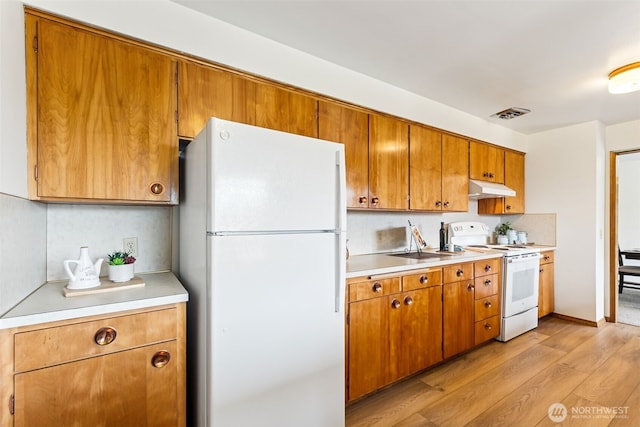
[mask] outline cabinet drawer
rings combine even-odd
[[[45,367],[98,355],[112,353],[149,344],[176,339],[177,335],[177,309],[170,308],[162,310],[68,325],[41,329],[15,334],[15,371],[18,372]]]
[[[473,273],[474,269],[473,267],[473,263],[466,263],[462,264],[456,264],[450,265],[443,267],[444,283],[449,283],[471,279],[473,279]]]
[[[362,282],[351,283],[349,286],[349,301],[352,302],[374,298],[400,292],[401,290],[400,277],[389,278],[376,280],[369,280]]]
[[[430,269],[419,273],[419,274],[408,275],[403,277],[403,281],[402,286],[403,291],[408,291],[423,288],[440,285],[442,284],[442,269]]]
[[[478,277],[493,274],[499,274],[501,265],[501,258],[495,258],[493,259],[483,260],[475,262],[474,265],[475,277]]]
[[[479,299],[475,301],[475,321],[480,321],[499,314],[500,312],[500,301],[498,295],[494,295],[485,298]]]
[[[492,295],[498,294],[499,290],[499,284],[500,276],[497,274],[485,276],[475,278],[475,298],[478,299],[486,297]]]
[[[544,252],[541,252],[540,257],[540,262],[541,266],[543,264],[554,263],[554,251],[548,251]]]
[[[500,316],[495,316],[476,322],[475,325],[475,344],[477,345],[490,339],[497,337],[500,333]]]

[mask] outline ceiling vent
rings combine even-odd
[[[528,113],[531,111],[529,109],[512,107],[494,114],[490,117],[498,117],[496,118],[507,120],[515,118]]]

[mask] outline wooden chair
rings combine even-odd
[[[619,266],[618,270],[619,278],[619,293],[622,293],[624,287],[632,289],[640,289],[640,283],[634,282],[625,281],[625,276],[631,276],[640,277],[640,266],[625,266],[623,262],[623,257],[618,247],[618,256]]]

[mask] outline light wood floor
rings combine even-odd
[[[506,426],[640,426],[640,327],[608,323],[599,328],[582,325],[551,317],[542,320],[538,328],[506,343],[492,342],[446,363],[426,371],[347,407],[346,414],[346,427],[365,426]],[[559,424],[552,421],[548,414],[549,407],[555,403],[562,403],[567,409],[565,421]],[[610,415],[612,411],[619,411],[617,416]]]

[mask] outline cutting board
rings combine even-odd
[[[145,282],[142,278],[134,276],[134,278],[126,282],[112,282],[106,277],[100,277],[101,283],[98,287],[83,289],[69,289],[66,287],[63,288],[64,296],[68,297],[86,295],[109,292],[128,289],[136,288],[145,286]]]

